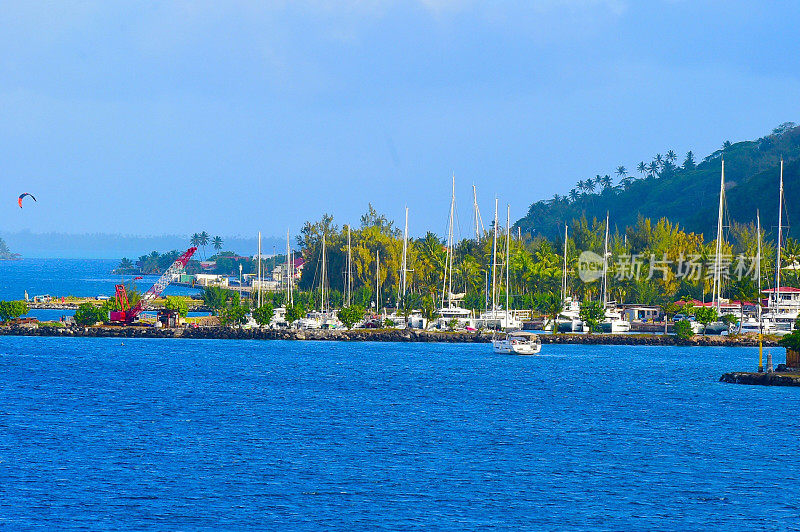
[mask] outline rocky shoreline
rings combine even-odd
[[[761,372],[763,373],[751,372],[732,372],[721,375],[720,382],[739,384],[773,386],[800,386],[800,374],[794,373],[783,373],[777,372],[771,373]]]
[[[0,336],[106,337],[117,338],[173,338],[233,340],[293,340],[340,341],[411,342],[478,343],[489,343],[493,335],[487,332],[456,332],[386,329],[321,330],[265,329],[242,329],[219,327],[190,327],[174,329],[160,329],[149,327],[126,327],[112,326],[90,327],[59,327],[43,326],[24,326],[0,327]],[[628,345],[757,347],[756,337],[746,336],[739,337],[701,336],[683,340],[673,335],[658,335],[636,334],[632,335],[610,334],[544,334],[539,336],[543,344]],[[765,340],[764,347],[777,347],[775,340]]]

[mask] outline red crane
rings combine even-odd
[[[115,298],[119,311],[111,311],[109,314],[110,321],[127,324],[132,323],[139,314],[155,299],[161,294],[170,283],[179,277],[181,272],[197,249],[196,247],[191,247],[174,262],[131,309],[124,284],[119,284],[115,286],[116,290]]]

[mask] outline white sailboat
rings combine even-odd
[[[724,237],[723,230],[723,220],[725,200],[725,173],[724,156],[721,159],[721,173],[716,242],[711,304],[716,310],[718,315],[721,315],[721,306],[723,302],[722,295],[722,285],[724,276],[722,263],[723,241]],[[729,325],[719,320],[704,326],[704,334],[727,334],[730,330]],[[739,315],[739,319],[743,318]]]
[[[500,308],[497,299],[496,280],[497,258],[497,238],[498,216],[498,201],[496,197],[495,206],[495,221],[493,237],[492,291],[492,307],[480,315],[478,319],[478,324],[482,327],[497,330],[505,330],[520,329],[522,325],[520,320],[515,317],[510,309],[510,298],[509,294],[510,274],[510,230],[507,229],[506,244],[506,257],[505,261],[506,271],[506,295],[505,308]],[[510,227],[510,207],[507,208],[507,226]]]
[[[563,302],[563,308],[556,320],[559,332],[583,332],[585,329],[584,323],[580,316],[580,306],[579,302],[574,300],[568,293],[567,277],[568,235],[568,227],[565,223],[563,261],[563,270],[561,292],[561,299]],[[553,331],[553,324],[547,319],[542,326],[545,331]]]
[[[630,322],[624,319],[621,310],[617,307],[616,302],[608,300],[608,271],[609,245],[609,215],[607,212],[605,231],[602,285],[602,299],[605,316],[600,325],[603,332],[612,333],[622,333],[629,332],[631,328]]]
[[[510,298],[509,294],[510,280],[510,271],[509,267],[510,255],[510,241],[511,237],[510,226],[510,206],[507,206],[506,247],[506,262],[505,309],[499,309],[494,300],[496,293],[494,284],[495,278],[493,274],[493,317],[497,326],[494,330],[501,329],[508,331],[504,337],[498,338],[492,336],[493,352],[500,354],[533,355],[541,352],[541,343],[539,337],[535,334],[527,331],[513,330],[521,328],[521,322],[512,315],[510,308]],[[494,243],[494,261],[496,267],[497,206],[496,199]]]
[[[793,331],[795,322],[800,314],[800,307],[796,295],[796,289],[781,286],[781,279],[782,259],[781,255],[783,234],[782,229],[782,213],[784,206],[783,162],[781,158],[780,167],[779,192],[778,233],[776,255],[775,288],[766,291],[769,295],[768,304],[769,312],[765,313],[764,318],[773,324],[774,334],[785,335]]]
[[[454,227],[456,212],[455,185],[455,178],[453,173],[452,180],[452,190],[446,247],[445,273],[443,281],[441,306],[438,312],[437,328],[442,329],[449,329],[454,325],[456,329],[463,329],[472,326],[472,312],[468,309],[462,307],[458,304],[466,294],[454,294],[452,285],[453,279],[453,268],[455,249],[455,243]]]
[[[756,304],[756,316],[748,318],[740,322],[740,332],[744,334],[752,333],[759,334],[775,334],[775,327],[770,318],[765,318],[763,314],[760,296],[762,292],[761,265],[762,240],[761,236],[760,215],[757,209],[757,250],[755,267],[757,271],[757,285],[759,298]]]

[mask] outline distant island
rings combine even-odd
[[[0,237],[0,260],[18,260],[22,257],[17,253],[12,253],[4,240]]]

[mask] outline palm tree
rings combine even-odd
[[[577,189],[573,188],[574,189],[571,189],[568,195],[571,201],[575,202],[579,196],[579,191],[578,193]]]
[[[212,244],[215,250],[218,252],[223,248],[223,239],[219,236],[215,236],[212,240]]]
[[[670,149],[667,153],[665,157],[667,162],[672,163],[676,160],[677,156],[675,152],[674,151]]]
[[[202,231],[199,236],[199,245],[203,247],[203,255],[205,259],[206,254],[205,250],[205,246],[209,244],[209,240],[210,238],[209,234],[205,231]]]
[[[190,242],[191,246],[196,247],[200,246],[200,236],[198,233],[194,233],[190,238]]]
[[[656,177],[658,174],[659,167],[658,163],[655,160],[649,164],[647,168],[649,177]]]
[[[601,180],[604,189],[609,188],[612,186],[612,180],[610,176],[608,175],[604,175]]]
[[[625,177],[627,174],[627,170],[625,166],[621,165],[617,167],[616,172],[617,176],[621,179]]]
[[[586,185],[584,181],[585,180],[579,180],[576,185],[576,188],[582,192],[586,192]]]
[[[590,193],[594,192],[595,188],[595,182],[591,179],[587,179],[585,182],[585,189]]]
[[[659,153],[655,155],[654,161],[660,169],[660,167],[664,165],[663,164],[664,160],[662,155]]]
[[[601,176],[598,174],[597,174],[594,179],[596,185],[601,185],[603,181],[603,176]]]
[[[648,166],[642,161],[637,166],[637,170],[644,175],[648,170]]]

